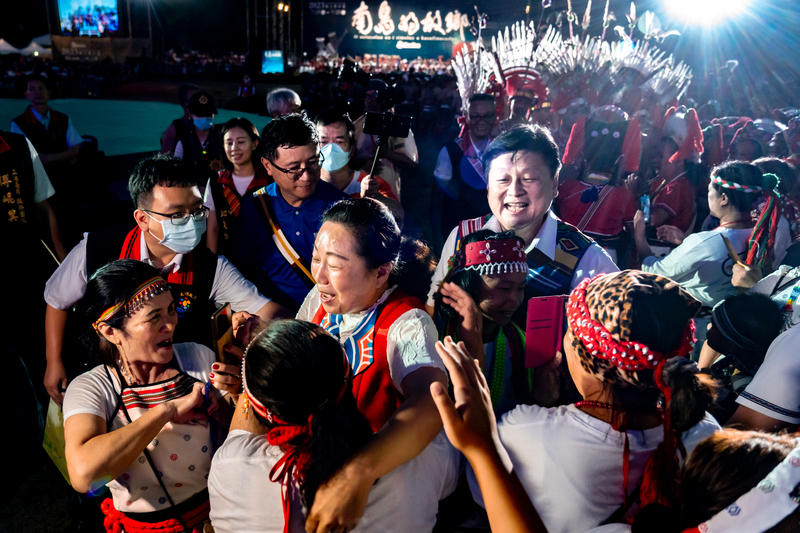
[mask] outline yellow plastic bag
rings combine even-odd
[[[65,456],[64,422],[62,409],[51,399],[50,400],[44,432],[43,446],[46,452],[69,484],[70,482]]]

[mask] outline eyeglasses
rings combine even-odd
[[[275,164],[273,161],[269,160],[272,166],[284,173],[292,179],[297,180],[307,171],[316,171],[320,169],[322,164],[325,160],[324,155],[320,152],[315,159],[307,162],[305,167],[295,167],[288,169],[283,168]]]
[[[196,221],[203,221],[207,219],[211,210],[204,206],[190,214],[184,213],[165,214],[149,210],[143,210],[145,212],[169,218],[172,225],[179,226],[187,224],[190,218]]]
[[[474,115],[470,114],[469,117],[470,122],[475,123],[480,121],[489,122],[494,122],[496,117],[495,113],[489,113],[491,114],[478,115]]]

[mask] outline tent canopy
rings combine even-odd
[[[52,42],[51,35],[49,34],[45,34],[40,36],[33,39],[32,42],[43,46],[46,47],[52,46]]]
[[[0,54],[5,54],[20,53],[20,50],[11,45],[6,41],[4,39],[0,39]]]
[[[19,51],[23,55],[27,56],[42,55],[51,55],[51,51],[45,48],[39,44],[32,41],[29,45]]]

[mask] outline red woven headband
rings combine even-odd
[[[467,244],[454,255],[451,259],[450,267],[454,273],[465,269],[476,270],[482,275],[489,275],[512,272],[528,272],[523,240],[516,237],[511,238],[487,240]]]
[[[599,322],[593,319],[586,303],[586,288],[595,279],[584,279],[570,294],[567,312],[569,327],[580,340],[591,355],[609,361],[615,366],[626,371],[638,371],[648,369],[654,369],[663,360],[678,356],[685,356],[693,349],[694,333],[695,328],[693,320],[688,321],[681,344],[676,350],[668,354],[664,354],[636,341],[616,341],[606,328]]]

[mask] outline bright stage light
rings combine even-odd
[[[695,25],[709,26],[718,24],[726,20],[739,16],[746,12],[751,0],[665,0],[666,7],[668,8],[672,15],[683,20],[688,23]]]
[[[278,5],[278,11],[282,11],[283,9],[284,5],[285,4],[281,3],[279,4]]]

